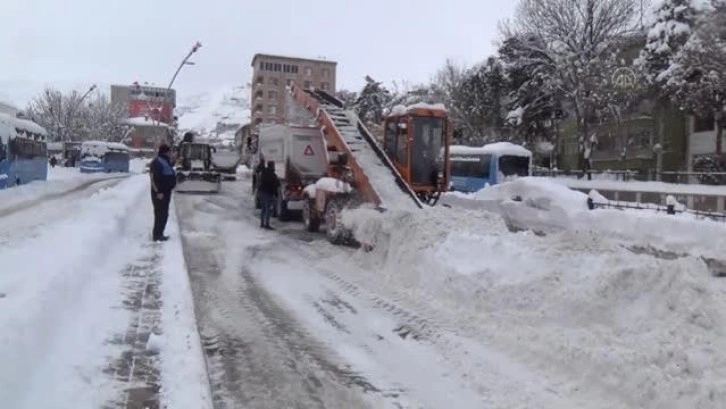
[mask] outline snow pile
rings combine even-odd
[[[455,192],[444,195],[441,200],[442,204],[458,209],[464,208],[472,210],[486,210],[500,214],[507,222],[509,226],[520,229],[530,229],[536,231],[557,231],[576,226],[575,218],[577,214],[587,212],[587,195],[570,189],[563,185],[539,178],[525,177],[508,182],[485,188],[478,192],[469,194]]]
[[[179,103],[176,109],[179,117],[179,127],[182,132],[191,130],[198,133],[202,139],[223,142],[234,141],[234,134],[237,129],[250,121],[250,85],[223,87],[206,93],[189,96]]]
[[[552,182],[531,177],[523,177],[513,181],[485,188],[473,195],[476,200],[509,200],[517,198],[521,198],[525,203],[529,203],[533,207],[549,210],[555,207],[570,210],[587,210],[587,195],[570,189],[566,187]]]
[[[510,233],[498,217],[483,211],[438,208],[421,212],[362,215],[356,228],[375,244],[373,251],[356,253],[355,259],[367,275],[360,280],[378,283],[399,296],[414,300],[422,300],[447,314],[450,323],[470,331],[470,336],[485,340],[547,373],[570,380],[564,389],[597,391],[611,401],[611,407],[725,407],[726,395],[722,381],[726,375],[726,341],[721,329],[726,325],[726,282],[715,279],[701,260],[689,257],[665,260],[628,251],[619,242],[588,231],[565,231],[542,237],[527,233]]]
[[[441,198],[441,203],[456,209],[485,210],[497,213],[505,219],[508,226],[523,230],[531,230],[541,232],[559,232],[565,230],[576,232],[592,232],[636,246],[642,246],[675,253],[724,260],[721,242],[726,239],[726,222],[700,219],[693,215],[684,213],[669,215],[662,211],[631,209],[602,209],[588,210],[587,205],[588,196],[598,203],[608,203],[607,199],[594,190],[589,195],[572,190],[552,179],[529,177],[486,188],[474,194],[450,193]],[[676,202],[676,210],[683,210],[684,206]]]

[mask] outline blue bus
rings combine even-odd
[[[128,173],[130,170],[130,149],[125,145],[119,143],[99,141],[87,141],[82,143],[81,147],[80,162],[80,171],[83,173]]]
[[[46,130],[32,121],[0,113],[0,189],[28,183],[39,180],[47,180],[48,173],[47,134]]]
[[[455,145],[450,146],[451,180],[451,190],[468,193],[476,192],[488,186],[492,186],[514,178],[532,175],[532,152],[522,146],[506,142],[498,142],[478,147],[474,147]]]

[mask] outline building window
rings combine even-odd
[[[295,74],[299,73],[299,67],[297,66],[292,66],[292,73]]]
[[[693,121],[693,131],[694,133],[714,131],[715,129],[715,118],[711,115],[703,117],[698,116],[694,116]]]
[[[305,75],[307,76],[311,76],[312,74],[312,68],[310,67],[305,67]]]
[[[325,91],[329,90],[328,83],[324,82],[323,81],[320,85],[320,89]]]
[[[259,65],[259,70],[264,70],[264,62],[260,62]]]
[[[324,67],[321,71],[321,76],[324,78],[328,78],[329,74],[329,69],[325,68]]]
[[[271,90],[272,91],[268,91],[268,99],[277,99],[277,91]]]
[[[258,76],[257,79],[257,83],[259,84],[263,84],[264,82],[264,77],[262,76]]]
[[[264,94],[263,91],[260,90],[256,92],[255,95],[256,98],[262,98]]]
[[[258,104],[255,109],[257,113],[258,112],[261,112],[263,110],[263,106],[259,104]]]
[[[268,106],[268,114],[271,115],[276,115],[277,113],[277,107],[273,105],[269,105],[271,106]]]
[[[278,86],[279,84],[279,79],[274,77],[273,77],[269,79],[270,84],[274,86]]]

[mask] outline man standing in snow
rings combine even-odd
[[[261,207],[260,226],[261,228],[272,229],[270,225],[270,218],[276,194],[277,196],[280,185],[280,181],[275,172],[275,164],[273,161],[269,161],[266,168],[261,171],[258,182],[258,193],[260,200]]]
[[[176,184],[176,176],[170,155],[171,148],[167,144],[163,144],[159,147],[157,157],[153,159],[150,165],[151,191],[151,197],[154,210],[154,225],[152,235],[154,241],[166,241],[170,237],[163,235],[168,218],[171,194]]]

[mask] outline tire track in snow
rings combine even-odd
[[[114,188],[128,177],[106,178],[89,182],[58,195],[48,195],[41,199],[11,207],[9,212],[0,214],[0,246],[12,245],[38,236],[46,226],[71,215],[75,206],[75,200],[82,200],[87,199],[102,190]],[[25,218],[25,214],[32,215]],[[77,196],[73,201],[69,200]],[[65,203],[60,199],[66,199]],[[16,216],[10,218],[11,214]]]
[[[241,229],[249,227],[234,220],[240,212],[249,211],[222,198],[214,197],[215,206],[210,206],[210,197],[176,196],[182,230],[183,241],[209,373],[216,408],[259,408],[282,407],[317,408],[355,408],[370,407],[359,398],[361,392],[377,389],[356,374],[349,372],[333,360],[324,346],[299,327],[286,310],[260,286],[252,272],[245,268],[230,271],[225,265],[225,257],[233,256],[219,240],[221,227],[236,222]],[[251,246],[241,258],[246,259],[258,256],[259,247]]]
[[[92,180],[64,191],[49,194],[39,198],[22,202],[7,208],[0,209],[1,213],[0,218],[7,217],[20,212],[31,210],[36,207],[43,204],[65,198],[79,192],[81,192],[95,185],[112,180],[117,180],[113,185],[128,177],[128,175],[116,176]],[[54,183],[51,181],[47,181],[43,183]]]

